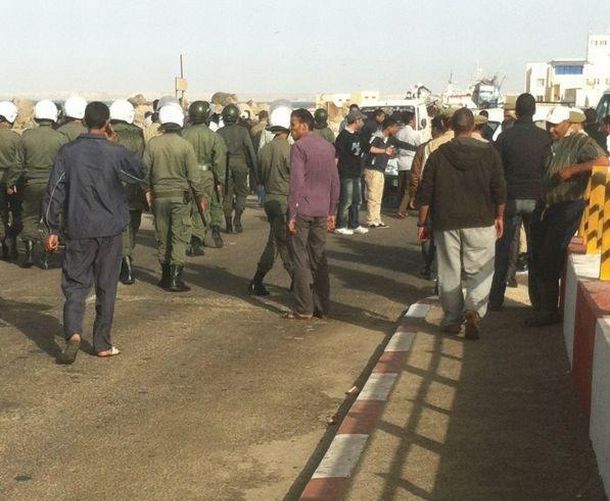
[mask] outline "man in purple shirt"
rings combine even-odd
[[[310,319],[314,316],[322,318],[328,315],[330,303],[328,264],[325,252],[326,232],[334,232],[339,195],[339,178],[336,164],[334,147],[328,142],[316,135],[311,133],[314,127],[314,117],[306,110],[300,109],[292,112],[291,119],[291,132],[295,142],[291,151],[291,161],[290,184],[288,199],[289,217],[288,228],[291,236],[289,246],[294,268],[293,287],[295,299],[295,308],[285,316],[289,319]]]

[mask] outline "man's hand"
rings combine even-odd
[[[118,136],[112,127],[110,123],[107,123],[105,130],[106,139],[112,143],[118,143]]]
[[[385,154],[391,158],[392,158],[396,155],[396,151],[393,146],[391,146],[385,149]]]
[[[331,215],[327,217],[327,230],[328,232],[332,232],[335,230],[336,226],[336,216],[332,215]]]
[[[202,213],[204,213],[206,212],[208,207],[208,203],[206,199],[201,199],[199,202],[199,207]]]
[[[54,234],[48,234],[44,241],[44,247],[46,252],[48,253],[52,253],[57,252],[57,251],[59,247],[59,240],[58,235]]]
[[[494,225],[495,225],[497,240],[501,239],[504,233],[504,218],[502,217],[496,217]]]
[[[15,186],[7,186],[6,193],[9,195],[13,195],[17,191]]]
[[[152,205],[154,200],[154,196],[152,191],[149,191],[145,193],[146,202],[147,202],[149,209],[152,209]]]
[[[572,177],[574,176],[574,170],[573,166],[569,166],[560,170],[557,174],[561,182],[567,181],[568,180]]]
[[[418,242],[421,243],[431,240],[431,234],[430,230],[427,226],[423,225],[425,226],[419,226],[418,229]]]
[[[288,222],[288,233],[291,235],[296,235],[297,233],[297,222],[295,218],[291,218]]]

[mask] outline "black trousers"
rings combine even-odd
[[[96,301],[96,314],[93,329],[93,347],[95,352],[105,351],[112,347],[111,338],[111,330],[113,319],[122,252],[122,233],[117,236],[78,240],[66,240],[62,274],[62,288],[65,298],[63,318],[65,339],[69,339],[74,334],[83,334],[83,322],[87,297],[91,288],[95,283]]]
[[[568,246],[579,226],[585,205],[585,200],[578,200],[555,204],[547,208],[542,204],[537,206],[532,216],[531,227],[531,256],[529,274],[529,285],[530,299],[534,308],[547,313],[555,313],[558,307],[559,295],[559,281],[562,275],[566,260]]]
[[[295,312],[301,315],[307,315],[318,314],[327,315],[330,307],[330,291],[328,265],[325,249],[327,229],[327,220],[323,217],[314,217],[297,216],[297,234],[290,237],[289,245],[294,271],[293,286],[295,301]]]

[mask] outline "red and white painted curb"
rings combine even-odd
[[[589,419],[589,433],[602,479],[607,493],[610,493],[610,282],[603,282],[598,279],[600,267],[600,255],[585,255],[583,246],[576,244],[571,245],[566,268],[563,302],[564,314],[563,331],[567,354],[570,363],[578,397],[584,413]]]
[[[332,501],[340,499],[345,492],[350,478],[365,448],[368,438],[374,430],[382,414],[390,393],[405,363],[414,338],[419,329],[425,322],[426,316],[434,305],[438,304],[437,297],[430,297],[410,306],[385,348],[366,383],[343,420],[331,444],[300,497],[301,501]]]

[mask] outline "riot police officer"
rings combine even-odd
[[[18,162],[18,151],[20,143],[20,136],[11,129],[17,117],[17,108],[12,102],[4,101],[0,103],[0,226],[0,238],[3,259],[15,259],[17,255],[16,237],[18,233],[17,222],[18,218],[16,207],[18,194],[8,195],[7,190],[7,176],[9,168]]]
[[[65,135],[70,142],[76,139],[80,135],[88,132],[83,123],[83,120],[87,103],[85,99],[79,96],[72,96],[65,101],[64,108],[64,113],[66,118],[66,122],[56,130]]]
[[[223,108],[222,115],[224,126],[218,132],[225,142],[227,149],[227,177],[225,187],[224,209],[227,233],[234,231],[239,234],[243,231],[242,216],[246,206],[247,195],[249,191],[248,173],[256,178],[257,164],[256,154],[248,130],[237,124],[241,114],[237,106],[231,104]]]
[[[123,284],[130,285],[135,282],[133,267],[133,253],[136,237],[141,224],[142,213],[146,205],[145,195],[142,186],[138,183],[125,185],[129,211],[129,222],[123,232],[123,245],[121,269],[119,279]],[[145,143],[142,129],[133,124],[135,116],[135,110],[132,104],[126,100],[116,100],[110,107],[111,126],[117,135],[118,142],[141,159],[144,153]]]
[[[209,208],[206,217],[211,227],[214,243],[217,248],[221,248],[224,244],[220,232],[220,227],[222,223],[223,209],[223,196],[226,172],[226,147],[222,138],[216,133],[211,131],[207,124],[211,110],[208,102],[202,101],[194,101],[189,108],[189,120],[191,125],[184,130],[182,136],[193,146],[201,175],[202,188],[209,202]],[[196,204],[194,202],[191,210],[193,229],[191,244],[191,255],[202,255],[206,232]]]
[[[334,143],[335,139],[335,135],[328,125],[328,113],[324,108],[320,108],[314,111],[314,128],[313,133],[321,137],[326,140],[330,143]]]

